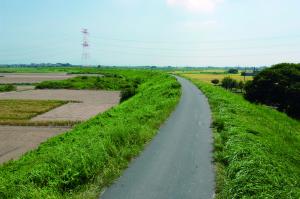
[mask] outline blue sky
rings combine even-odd
[[[90,34],[89,39],[90,47],[87,51],[91,54],[87,64],[117,65],[150,65],[199,66],[253,66],[270,65],[281,62],[300,62],[300,0],[155,0],[31,0],[0,0],[0,63],[14,64],[12,63],[69,62],[75,64],[82,64],[82,39],[81,28],[88,28]]]

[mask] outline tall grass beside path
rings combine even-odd
[[[62,135],[52,138],[40,145],[38,149],[28,153],[16,161],[12,161],[0,167],[0,198],[62,198],[75,197],[80,194],[79,198],[85,198],[96,197],[104,187],[112,183],[121,173],[124,168],[126,168],[131,159],[137,155],[156,133],[161,124],[166,120],[178,102],[180,97],[180,86],[176,79],[168,75],[155,72],[147,73],[137,71],[126,74],[133,73],[143,79],[143,83],[138,86],[136,95],[132,97],[118,106],[83,123],[78,125],[72,130]],[[91,192],[90,187],[96,187]]]
[[[251,198],[259,199],[272,198],[289,199],[300,198],[300,122],[289,117],[285,114],[265,106],[252,104],[239,95],[227,91],[222,88],[210,85],[195,79],[191,79],[205,94],[209,100],[213,115],[214,141],[214,156],[217,173],[217,198],[227,199],[230,198]]]

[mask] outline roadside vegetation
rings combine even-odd
[[[261,105],[252,104],[239,95],[226,90],[201,81],[196,78],[192,80],[205,94],[208,98],[210,103],[213,115],[214,142],[214,156],[217,173],[217,198],[223,199],[232,198],[300,198],[300,155],[299,151],[300,147],[300,122],[289,117],[285,114],[268,107]]]
[[[11,84],[3,84],[1,85],[0,83],[0,92],[4,92],[15,91],[16,90],[16,86],[15,86]]]
[[[98,197],[102,189],[112,183],[121,173],[124,168],[126,168],[131,159],[136,156],[156,133],[161,124],[167,118],[178,102],[180,95],[180,86],[174,77],[157,72],[114,70],[114,72],[110,72],[121,76],[127,80],[134,82],[139,81],[137,88],[135,90],[135,95],[125,101],[118,106],[83,123],[79,124],[72,130],[64,134],[50,139],[39,146],[39,148],[22,156],[19,160],[6,163],[0,167],[0,198],[94,198]]]

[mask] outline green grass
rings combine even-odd
[[[205,93],[209,100],[213,114],[214,142],[214,156],[216,164],[217,178],[217,198],[259,198],[263,199],[268,198],[300,198],[300,122],[292,119],[286,115],[268,107],[249,103],[243,97],[220,88],[208,84],[195,79],[192,81]]]
[[[40,145],[38,149],[28,153],[16,161],[12,161],[0,166],[0,198],[96,198],[104,187],[112,183],[121,173],[124,168],[126,168],[131,159],[136,156],[156,133],[161,124],[167,118],[178,102],[180,95],[180,86],[174,77],[156,72],[132,71],[114,71],[129,78],[130,77],[141,77],[143,83],[138,87],[136,95],[122,103],[118,106],[83,123],[78,125],[72,130],[62,135],[50,139],[46,142]]]
[[[113,77],[107,76],[109,77],[105,77],[83,76],[79,76],[81,77],[77,77],[69,79],[64,80],[52,81],[45,81],[38,84],[36,86],[37,89],[86,89],[101,90],[99,89],[106,90],[120,90],[131,86],[132,82],[131,82],[122,76]]]

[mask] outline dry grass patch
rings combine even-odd
[[[0,124],[12,124],[10,125],[29,122],[30,119],[38,115],[49,111],[50,110],[65,104],[67,103],[66,101],[52,100],[0,100]]]
[[[239,74],[183,74],[183,76],[197,80],[200,80],[209,83],[214,79],[219,79],[220,81],[224,78],[226,77],[230,77],[238,81],[242,81],[244,80],[244,76],[242,76]],[[250,76],[246,76],[245,78],[246,82],[247,80],[251,80],[254,78]]]

